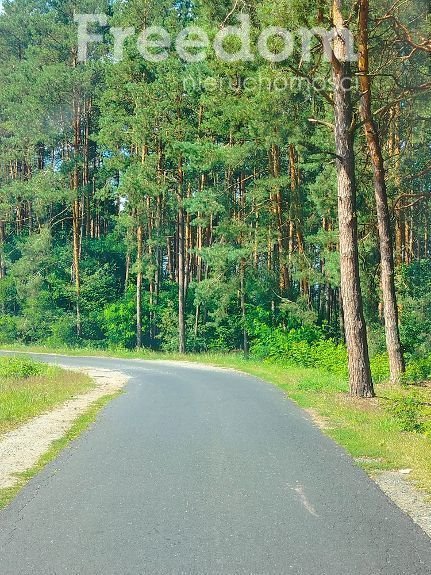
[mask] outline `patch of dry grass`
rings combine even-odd
[[[62,403],[78,394],[86,392],[94,387],[94,382],[86,375],[68,371],[55,367],[47,366],[41,374],[28,377],[0,377],[0,434],[15,428],[32,418]]]

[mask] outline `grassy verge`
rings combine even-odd
[[[34,362],[26,358],[2,357],[0,361],[0,435],[22,424],[28,420],[61,404],[72,397],[80,393],[84,393],[94,387],[93,381],[87,375],[66,371],[57,367]]]
[[[91,347],[87,348],[79,348],[63,346],[56,347],[52,347],[41,345],[36,345],[28,346],[21,344],[5,344],[0,346],[0,350],[5,350],[17,353],[39,353],[65,355],[79,357],[85,356],[114,358],[126,358],[135,359],[139,358],[146,359],[156,359],[177,357],[177,354],[168,354],[145,349],[138,351],[132,351],[120,348],[115,350],[109,350],[99,349]],[[186,357],[182,356],[183,360]]]
[[[258,377],[278,386],[303,408],[310,409],[320,421],[325,423],[325,432],[346,449],[370,473],[386,469],[412,468],[411,477],[431,495],[431,387],[392,387],[384,382],[376,385],[377,397],[371,401],[349,398],[346,381],[338,376],[315,369],[292,368],[276,364],[246,360],[241,355],[201,354],[182,356],[175,354],[159,354],[147,351],[133,352],[121,350],[109,353],[92,350],[76,350],[37,348],[37,351],[125,358],[144,359],[176,359],[199,362],[222,367],[234,368]]]

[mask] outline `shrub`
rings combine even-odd
[[[128,292],[124,298],[118,302],[107,305],[103,312],[103,330],[107,341],[108,347],[113,348],[121,347],[130,349],[134,347],[136,340],[136,312],[133,292]]]
[[[424,424],[422,420],[423,416],[423,402],[416,395],[398,395],[390,400],[387,410],[396,421],[402,431],[421,433],[424,431]]]
[[[27,378],[33,376],[41,375],[47,372],[49,366],[39,363],[27,358],[17,357],[0,357],[0,377],[5,378]]]
[[[402,340],[404,345],[405,351],[415,357],[428,355],[431,345],[431,262],[428,258],[422,260],[413,262],[412,264],[400,267],[397,272],[398,294],[398,299],[400,306],[400,327]]]
[[[75,347],[78,343],[78,339],[76,333],[76,317],[73,315],[64,315],[53,322],[50,327],[51,333],[44,341],[46,345],[54,347],[58,346]]]
[[[370,361],[372,374],[374,382],[378,383],[389,380],[390,376],[389,366],[389,362],[387,353],[380,353],[373,356]]]
[[[316,339],[317,331],[313,339],[305,339],[302,329],[292,329],[286,332],[279,328],[273,329],[267,326],[260,325],[258,330],[254,332],[258,334],[251,342],[251,354],[260,359],[269,359],[289,366],[319,368],[343,377],[347,377],[347,352],[345,346],[341,345],[330,339],[322,339],[320,333],[320,339]]]
[[[315,359],[315,366],[343,377],[347,377],[348,373],[347,363],[347,350],[345,346],[334,342],[334,341],[330,339],[328,340],[320,340],[313,345],[313,352]]]
[[[0,344],[4,344],[13,343],[17,340],[18,332],[17,327],[17,323],[15,317],[8,315],[4,315],[0,317]]]
[[[404,381],[408,383],[408,382],[412,382],[416,383],[431,380],[431,355],[421,359],[413,359],[408,362],[404,376]]]
[[[160,332],[158,337],[161,343],[161,349],[166,352],[174,352],[178,351],[179,344],[178,325],[178,313],[173,301],[168,300],[165,307],[161,312],[159,324]]]

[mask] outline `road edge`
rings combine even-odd
[[[86,368],[78,368],[67,365],[61,365],[62,368],[73,372],[84,373],[93,379],[95,387],[87,393],[81,394],[46,412],[33,418],[17,428],[4,434],[0,439],[0,451],[7,454],[0,467],[0,510],[8,505],[29,480],[37,474],[65,448],[90,427],[103,407],[122,392],[130,377],[117,370]],[[34,431],[38,441],[34,442]]]

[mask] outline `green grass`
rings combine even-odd
[[[63,346],[54,347],[42,345],[34,345],[28,346],[21,344],[0,344],[0,350],[5,350],[17,353],[21,352],[26,353],[40,353],[66,355],[80,357],[84,356],[99,357],[135,358],[151,359],[149,358],[159,359],[171,355],[146,349],[139,351],[132,351],[121,348],[113,350],[105,350],[92,347],[82,348]]]
[[[0,357],[0,379],[21,378],[27,378],[31,376],[44,375],[49,369],[49,367],[41,363],[33,361],[33,360],[27,357],[11,356],[13,357]]]
[[[302,407],[310,410],[326,424],[325,432],[341,445],[354,457],[362,460],[359,464],[371,473],[384,469],[412,468],[411,477],[431,495],[431,434],[405,431],[405,422],[397,411],[406,399],[408,404],[414,398],[423,408],[423,414],[426,419],[424,429],[431,429],[431,387],[409,387],[395,388],[385,383],[376,384],[377,397],[370,400],[353,399],[349,396],[346,381],[341,377],[315,369],[295,368],[287,367],[277,364],[244,359],[241,354],[194,354],[183,356],[176,354],[162,354],[145,350],[138,352],[119,350],[115,351],[52,349],[40,347],[31,349],[35,351],[66,353],[137,359],[159,359],[184,360],[240,370],[276,385],[286,392],[288,396]]]
[[[4,357],[0,359],[0,435],[22,424],[28,420],[47,411],[80,393],[84,393],[94,387],[92,380],[87,375],[66,371],[56,367],[34,362],[27,358]]]

